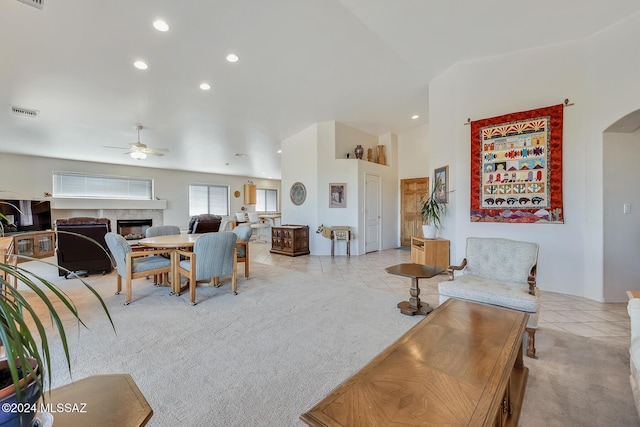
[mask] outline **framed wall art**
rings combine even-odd
[[[448,203],[448,195],[449,191],[448,186],[448,165],[440,168],[435,169],[434,174],[434,187],[438,188],[435,195],[437,201],[441,203]]]
[[[329,194],[330,195],[329,206],[331,208],[346,208],[346,183],[330,183],[329,186],[330,187]]]
[[[472,222],[540,223],[564,223],[562,183],[563,179],[562,161],[563,105],[559,105],[505,115],[471,122],[471,141],[470,218]]]

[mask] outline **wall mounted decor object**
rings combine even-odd
[[[558,105],[510,114],[471,122],[471,162],[470,217],[472,222],[540,223],[564,223],[562,183],[563,179],[562,161],[563,111],[564,105]]]
[[[346,183],[330,183],[329,186],[330,191],[329,192],[330,199],[329,200],[329,208],[346,208]]]
[[[295,182],[292,186],[290,190],[290,199],[294,205],[299,206],[303,204],[306,198],[306,189],[304,185],[300,182]]]
[[[441,203],[448,203],[448,195],[449,191],[448,184],[448,165],[434,170],[434,186],[438,188],[435,195],[437,201]]]

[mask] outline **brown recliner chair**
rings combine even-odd
[[[222,217],[218,215],[210,214],[199,214],[191,217],[189,222],[188,231],[189,234],[199,233],[218,232],[222,221]]]
[[[112,270],[112,261],[107,250],[105,239],[106,233],[111,231],[110,220],[106,218],[76,217],[67,219],[59,219],[55,220],[56,251],[59,269],[59,275],[68,278],[73,274],[79,276],[85,276],[93,272],[98,272],[105,274]],[[74,233],[91,238],[99,243],[101,247],[89,240],[69,233]]]

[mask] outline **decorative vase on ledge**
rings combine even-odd
[[[354,152],[354,153],[357,159],[362,159],[363,157],[364,150],[362,146],[359,144],[355,147]]]
[[[382,165],[386,165],[386,159],[384,151],[385,146],[383,145],[379,145],[377,146],[378,154],[378,159],[377,163]]]

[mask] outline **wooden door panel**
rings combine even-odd
[[[411,242],[411,236],[422,237],[422,219],[419,210],[419,205],[421,200],[428,195],[429,189],[429,177],[422,178],[406,179],[401,180],[401,237],[401,246],[410,246]]]

